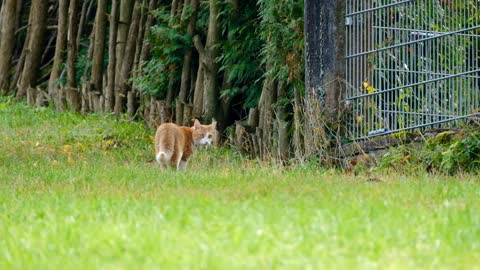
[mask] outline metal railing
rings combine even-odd
[[[451,127],[461,124],[464,119],[480,116],[480,0],[347,0],[345,20],[346,26],[346,85],[345,100],[347,107],[351,112],[347,130],[350,138],[356,140],[407,130],[441,127]]]

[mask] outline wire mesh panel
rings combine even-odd
[[[451,127],[460,123],[467,118],[477,116],[479,111],[480,59],[480,0],[347,0],[345,21],[346,25],[346,103],[351,112],[348,128],[349,136],[355,140],[411,129],[442,127]]]

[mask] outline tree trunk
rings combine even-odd
[[[118,26],[118,30],[116,46],[116,75],[119,75],[121,71],[123,62],[126,44],[128,35],[129,27],[131,20],[134,2],[136,1],[132,0],[120,0],[120,10]],[[118,84],[121,76],[116,76],[116,84]],[[115,90],[118,91],[118,89]]]
[[[138,27],[138,32],[136,40],[136,44],[135,55],[133,65],[133,74],[132,78],[134,79],[138,77],[139,75],[139,67],[140,57],[144,36],[145,32],[144,29],[146,21],[146,15],[147,11],[146,0],[142,0],[140,16]],[[133,88],[135,88],[134,85]]]
[[[69,109],[75,111],[79,111],[81,106],[80,101],[80,92],[77,87],[75,62],[76,60],[78,48],[77,37],[79,32],[78,15],[78,0],[70,0],[69,10],[68,11],[69,15],[68,23],[67,46],[67,81],[66,96],[67,102]]]
[[[118,89],[121,89],[115,99],[115,114],[118,115],[124,111],[125,103],[127,96],[129,85],[127,81],[130,76],[135,54],[136,44],[136,39],[138,32],[138,28],[140,13],[140,8],[141,2],[137,0],[135,3],[135,5],[132,17],[132,22],[128,31],[128,38],[123,57],[122,69],[119,75],[119,82]]]
[[[204,69],[203,64],[200,63],[198,68],[196,81],[195,85],[195,89],[193,101],[193,117],[196,118],[201,118],[201,117],[203,113],[203,105],[204,83],[204,79],[203,81],[204,75]]]
[[[18,90],[18,85],[19,85],[22,73],[25,62],[26,53],[28,48],[28,43],[30,36],[29,31],[28,29],[25,39],[21,53],[18,61],[16,66],[14,75],[10,85],[10,92],[15,93],[15,91],[18,95],[19,88]]]
[[[64,108],[63,103],[63,94],[59,92],[59,88],[57,84],[57,81],[60,76],[61,70],[61,65],[63,61],[63,54],[65,46],[67,39],[67,34],[66,27],[67,29],[68,7],[68,0],[59,0],[57,32],[55,51],[54,60],[50,76],[48,87],[48,92],[50,97],[54,100],[57,111],[63,111]]]
[[[0,19],[1,34],[0,47],[0,94],[5,94],[7,85],[10,75],[11,60],[14,47],[15,43],[15,28],[17,1],[15,0],[6,0],[6,3],[2,7],[2,15]]]
[[[143,63],[147,58],[148,53],[150,48],[148,40],[148,38],[150,31],[151,25],[152,27],[154,16],[153,18],[152,11],[156,8],[157,2],[157,0],[150,0],[149,6],[148,9],[148,14],[144,29],[144,37],[141,51],[140,55],[140,59],[139,60],[141,66]]]
[[[103,83],[102,85],[104,67],[103,66],[105,46],[106,34],[106,0],[98,0],[97,10],[96,14],[95,23],[95,34],[94,49],[92,65],[92,82],[94,97],[98,98],[102,93]]]
[[[173,104],[175,92],[175,73],[178,68],[176,64],[170,64],[168,68],[169,76],[169,80],[167,88],[166,102],[169,107]],[[169,27],[173,28],[175,26],[177,18],[181,5],[181,1],[176,0],[172,0],[170,15],[169,23]],[[182,113],[179,100],[177,98],[176,102],[175,121],[180,126],[183,121],[183,113]]]
[[[273,138],[272,134],[273,130],[274,115],[272,106],[276,102],[277,90],[277,84],[275,80],[271,75],[267,75],[263,83],[263,87],[261,96],[259,104],[260,113],[259,118],[259,127],[261,134],[261,138],[259,138],[261,142],[260,148],[262,154],[264,158],[268,155],[272,154],[272,146]],[[271,60],[267,61],[267,66],[266,70],[270,70],[272,65]]]
[[[180,105],[180,109],[176,111],[179,111],[184,115],[188,115],[190,113],[184,114],[184,104],[187,104],[188,91],[190,87],[192,58],[193,48],[189,48],[185,54],[184,54],[182,71],[180,89],[178,98],[180,102],[177,102],[177,106]],[[186,21],[185,14],[187,9],[191,7],[191,16],[187,28],[187,34],[192,37],[196,24],[196,20],[199,3],[199,0],[192,0],[190,5],[185,5],[182,14],[182,19]],[[184,119],[184,121],[179,124],[186,125],[188,124],[189,119]],[[188,107],[187,109],[191,111]]]
[[[293,140],[293,144],[295,155],[295,159],[302,162],[305,158],[304,151],[304,142],[302,130],[303,125],[302,118],[302,100],[301,95],[299,89],[295,87],[294,90],[294,105],[293,103],[294,108],[293,123],[294,127]]]
[[[287,118],[288,116],[285,103],[283,102],[278,102],[284,100],[288,98],[287,93],[287,86],[286,82],[280,82],[277,87],[277,103],[275,113],[277,119],[276,126],[277,130],[276,134],[278,135],[277,142],[278,140],[277,151],[280,160],[284,161],[288,160],[290,152],[290,138],[288,130],[289,130],[289,123]]]
[[[225,129],[225,125],[231,122],[231,116],[232,118],[231,109],[231,105],[232,97],[229,95],[225,95],[220,99],[221,103],[221,108],[220,106],[221,112],[219,122],[225,124],[220,126],[220,130]],[[231,43],[234,38],[234,31],[232,31],[232,26],[239,24],[238,19],[237,21],[239,10],[239,0],[233,0],[229,2],[232,7],[232,13],[229,17],[231,18],[228,25],[228,31],[227,38]],[[232,88],[232,83],[229,77],[230,72],[231,68],[230,66],[226,66],[224,70],[223,76],[222,91]]]
[[[216,116],[218,109],[218,96],[219,98],[217,83],[217,78],[218,66],[216,62],[216,59],[219,55],[218,43],[220,38],[220,26],[218,0],[209,0],[209,6],[210,10],[209,17],[209,24],[206,44],[203,46],[199,38],[194,38],[194,43],[196,48],[200,55],[200,65],[204,65],[203,79],[204,81],[204,95],[203,97],[205,114],[204,118],[208,123]]]
[[[5,6],[4,2],[7,0],[0,0],[0,24],[2,22],[3,18],[4,6]],[[1,44],[2,35],[1,30],[0,33],[0,42]],[[0,29],[1,28],[1,24],[0,25]]]
[[[81,19],[75,18],[76,23],[77,21],[78,23],[77,27],[76,25],[77,30],[75,35],[77,47],[77,49],[79,45],[81,40],[81,36],[82,36],[86,18],[90,12],[93,6],[94,1],[92,0],[83,0],[83,1],[80,18]],[[80,0],[73,0],[75,1],[77,6],[76,9],[78,13],[78,1]]]
[[[116,46],[118,23],[118,0],[112,0],[112,5],[110,17],[110,24],[109,47],[109,58],[107,75],[108,79],[108,84],[106,88],[105,95],[105,111],[109,112],[113,111],[114,107],[114,95],[116,72],[115,74],[116,60],[115,56],[116,52]]]
[[[19,90],[17,93],[17,99],[23,98],[27,93],[27,100],[30,105],[35,105],[35,90],[31,87],[35,86],[39,70],[41,57],[42,55],[46,29],[48,1],[40,0],[34,0],[32,1],[30,22],[31,28],[27,52],[26,54],[25,63],[20,82]]]

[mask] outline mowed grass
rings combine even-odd
[[[477,176],[442,177],[420,173],[416,176],[376,175],[383,182],[369,182],[366,176],[351,176],[311,166],[307,168],[281,169],[246,160],[225,149],[199,149],[186,173],[162,172],[153,163],[152,131],[140,124],[100,115],[57,114],[49,109],[35,109],[0,98],[0,269],[480,269],[480,183]]]

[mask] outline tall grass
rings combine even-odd
[[[161,172],[153,162],[152,130],[145,129],[142,124],[102,115],[57,114],[49,109],[33,109],[6,99],[0,99],[0,269],[348,269],[480,269],[480,186],[476,176],[439,177],[421,173],[417,176],[395,175],[377,175],[383,182],[368,182],[365,177],[344,176],[334,171],[314,167],[282,170],[244,159],[227,149],[201,149],[195,154],[187,173]]]

